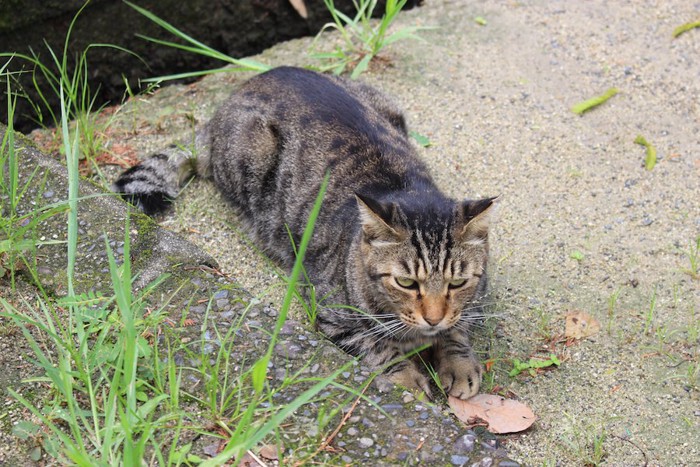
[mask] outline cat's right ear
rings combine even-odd
[[[392,243],[398,243],[403,237],[397,230],[390,226],[391,214],[390,209],[368,196],[355,193],[364,236],[371,245],[378,246],[378,242],[383,244]]]

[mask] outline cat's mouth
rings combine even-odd
[[[434,337],[440,335],[446,331],[446,327],[441,325],[436,326],[427,326],[423,327],[423,326],[419,328],[419,332],[424,336],[429,337]]]

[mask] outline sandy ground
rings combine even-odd
[[[431,147],[419,149],[440,185],[455,198],[501,195],[499,219],[493,230],[493,311],[500,321],[490,340],[489,358],[495,359],[493,379],[532,407],[540,419],[529,432],[504,439],[510,456],[528,465],[584,465],[601,459],[609,465],[700,465],[700,282],[683,270],[691,268],[690,247],[700,232],[700,28],[672,38],[675,27],[700,18],[700,5],[685,1],[567,2],[469,2],[458,0],[427,0],[425,7],[403,14],[398,25],[436,26],[420,34],[425,40],[397,43],[388,48],[385,60],[362,77],[395,96],[406,112],[410,128],[430,138]],[[277,279],[273,269],[236,231],[236,221],[211,185],[195,180],[161,224],[185,235],[219,260],[222,269],[255,294],[275,303]],[[124,140],[143,154],[173,139],[191,137],[188,114],[203,122],[244,74],[213,76],[195,85],[163,88],[151,99],[134,99],[122,109],[117,125],[138,131]],[[584,310],[600,320],[602,330],[590,338],[567,347],[561,340],[566,312]],[[279,45],[255,58],[271,65],[309,64],[310,38]],[[511,361],[552,352],[565,360],[559,369],[534,376],[508,377]],[[610,101],[580,117],[571,112],[571,106],[614,87],[620,91]],[[633,141],[642,134],[658,151],[658,163],[652,171],[644,169],[645,149]],[[598,457],[592,447],[600,439],[603,453]]]

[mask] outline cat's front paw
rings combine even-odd
[[[379,389],[385,392],[395,385],[399,385],[408,389],[417,389],[425,393],[428,398],[432,396],[429,381],[426,375],[424,375],[412,361],[404,361],[391,368],[384,374],[378,376],[376,381]]]
[[[438,374],[442,386],[448,395],[465,400],[475,395],[479,390],[482,374],[482,366],[476,357],[472,356],[452,356],[443,358],[439,365]]]

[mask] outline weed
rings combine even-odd
[[[20,202],[27,192],[37,173],[36,169],[26,181],[20,184],[19,171],[19,158],[17,153],[13,123],[15,100],[11,92],[10,83],[7,79],[8,105],[7,111],[8,119],[8,126],[0,144],[0,199],[3,203],[0,207],[0,260],[0,279],[9,274],[12,288],[15,288],[15,271],[24,266],[30,266],[25,254],[34,252],[37,245],[61,243],[57,241],[40,241],[34,238],[28,238],[36,226],[48,218],[68,209],[67,203],[55,203],[27,213],[21,213],[18,209]],[[3,66],[0,70],[0,76],[5,76]]]
[[[598,466],[602,464],[607,454],[604,445],[608,438],[608,433],[606,427],[600,424],[596,424],[591,422],[579,422],[571,415],[564,413],[571,424],[570,431],[562,436],[562,441],[576,458],[580,465],[589,466]]]
[[[419,353],[418,356],[424,367],[437,388],[444,398],[447,399],[448,396],[443,386],[437,371],[430,362],[426,362]]]
[[[147,384],[141,371],[143,361],[151,357],[150,348],[141,333],[161,315],[157,312],[145,321],[143,314],[143,299],[159,282],[154,283],[136,296],[132,294],[129,255],[128,222],[124,248],[125,261],[121,267],[117,267],[115,258],[105,238],[114,295],[108,299],[97,296],[76,296],[71,293],[56,305],[44,299],[38,301],[38,307],[30,316],[21,314],[6,301],[0,300],[8,316],[19,326],[32,349],[38,366],[47,375],[36,380],[50,383],[56,394],[53,402],[40,410],[17,392],[10,392],[48,428],[54,443],[59,449],[53,453],[47,446],[47,451],[61,460],[82,465],[97,465],[96,458],[107,465],[123,462],[133,465],[144,457],[146,443],[157,426],[172,422],[172,416],[168,414],[152,419],[159,403],[168,396],[161,393],[150,400],[142,390]],[[54,351],[45,351],[30,331],[30,327],[39,330],[52,345]]]
[[[688,387],[696,390],[700,390],[700,361],[690,361],[687,368],[686,373],[686,380]]]
[[[196,40],[162,19],[145,9],[125,0],[126,4],[159,26],[190,45],[185,45],[158,39],[138,34],[136,35],[146,40],[161,45],[194,53],[225,62],[226,63],[234,66],[226,66],[210,70],[205,70],[151,78],[143,81],[146,82],[155,82],[203,76],[221,72],[244,71],[255,71],[260,72],[267,71],[270,67],[261,63],[248,59],[236,59],[220,52]]]
[[[656,286],[653,291],[651,296],[649,308],[645,316],[645,326],[643,332],[644,335],[648,335],[650,332],[652,327],[655,310],[656,309],[657,293]]]
[[[50,125],[61,127],[61,115],[56,115],[49,104],[45,91],[39,85],[38,75],[45,80],[51,91],[66,105],[67,119],[73,121],[72,128],[68,133],[78,134],[81,150],[79,157],[87,161],[88,169],[100,172],[94,158],[104,151],[104,132],[110,121],[100,122],[97,115],[100,109],[95,108],[96,93],[89,88],[88,52],[93,48],[106,47],[130,54],[134,54],[119,46],[107,44],[92,44],[78,54],[73,63],[69,61],[69,45],[72,31],[76,21],[89,2],[85,3],[73,18],[66,34],[63,50],[60,56],[47,44],[48,52],[52,60],[47,64],[41,61],[38,54],[33,51],[29,54],[11,53],[0,53],[0,57],[22,60],[30,65],[35,89],[38,94],[39,102],[34,102],[24,94],[34,111],[37,123],[43,127]],[[66,138],[65,130],[61,137]]]
[[[692,278],[696,280],[700,279],[700,235],[698,235],[694,242],[690,242],[689,250],[686,253],[689,259],[690,267],[686,269],[683,269],[683,272],[687,274]]]
[[[607,331],[609,335],[611,332],[611,327],[614,320],[615,314],[615,310],[619,296],[622,290],[622,287],[618,287],[608,298],[608,314]]]
[[[686,339],[688,344],[692,346],[696,345],[700,339],[700,316],[697,315],[695,306],[693,308],[691,314],[690,321],[688,325],[686,333],[687,337]]]
[[[584,255],[581,251],[577,250],[575,250],[570,254],[570,258],[575,260],[579,262],[583,261],[584,257]]]
[[[384,13],[378,24],[374,25],[371,19],[377,4],[377,0],[358,0],[354,3],[356,10],[355,16],[351,18],[336,9],[333,0],[324,0],[334,22],[325,24],[314,40],[314,46],[324,32],[330,29],[338,30],[342,38],[343,46],[337,46],[332,52],[320,53],[312,53],[311,57],[321,61],[320,71],[330,71],[338,75],[346,71],[348,67],[352,68],[351,78],[355,79],[367,69],[371,60],[385,47],[394,42],[408,38],[419,38],[414,34],[420,30],[428,28],[415,26],[403,28],[389,35],[388,30],[408,0],[387,0]]]
[[[551,340],[552,336],[551,322],[552,318],[551,314],[547,313],[542,306],[538,306],[534,308],[537,319],[537,328],[538,333],[542,339],[547,340]]]
[[[191,370],[177,363],[176,353],[184,349],[167,339],[163,347],[157,339],[152,347],[145,337],[164,320],[167,301],[156,311],[145,314],[145,297],[159,285],[161,278],[138,294],[133,293],[130,257],[130,227],[127,215],[122,265],[118,266],[106,237],[105,242],[113,291],[108,298],[98,294],[76,294],[73,279],[77,249],[78,203],[78,158],[81,143],[77,131],[71,135],[68,120],[73,97],[63,92],[64,83],[60,82],[62,136],[68,174],[68,201],[29,218],[28,227],[42,216],[68,209],[67,258],[67,297],[58,301],[49,299],[45,294],[32,304],[24,300],[23,307],[30,311],[23,313],[0,297],[1,316],[8,318],[21,330],[43,375],[31,380],[49,385],[54,393],[53,400],[36,403],[13,391],[13,396],[41,422],[42,427],[26,422],[20,435],[35,438],[47,453],[63,464],[90,465],[139,465],[145,460],[147,464],[168,465],[202,461],[188,452],[192,444],[179,445],[178,441],[184,429],[210,435],[210,420],[195,426],[180,405],[184,395],[208,408],[220,432],[214,436],[226,438],[227,444],[219,456],[200,465],[218,465],[244,452],[278,429],[281,422],[301,406],[311,401],[330,385],[352,394],[357,392],[334,381],[352,362],[348,363],[324,378],[301,378],[298,373],[283,382],[282,387],[299,383],[309,387],[291,402],[277,408],[270,405],[276,390],[269,387],[267,371],[272,351],[286,317],[302,267],[303,258],[323,196],[321,190],[304,233],[282,307],[266,353],[246,370],[239,370],[241,361],[233,363],[235,330],[215,335],[222,344],[214,362],[202,357],[197,371],[206,377],[206,400],[182,392],[182,374]],[[4,136],[2,148],[3,169],[9,175],[2,180],[3,197],[10,201],[0,225],[12,235],[0,244],[9,253],[24,245],[13,223],[20,217],[18,205],[27,186],[20,183],[12,131]],[[197,342],[198,355],[205,354],[208,328],[203,327],[201,340]],[[326,410],[320,417],[324,421],[338,411]]]

